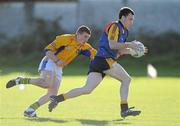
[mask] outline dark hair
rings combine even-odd
[[[84,32],[89,33],[87,34],[91,35],[91,31],[90,28],[84,25],[80,25],[82,26],[79,26],[76,32],[76,33],[80,33],[80,34]]]
[[[127,7],[122,7],[119,12],[119,18],[120,20],[122,16],[127,16],[131,13],[133,16],[134,14],[134,12],[131,8]]]

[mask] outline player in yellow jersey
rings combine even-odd
[[[35,111],[41,106],[49,101],[49,97],[52,95],[57,95],[60,86],[62,75],[62,69],[66,66],[79,55],[81,54],[93,59],[96,53],[96,50],[89,45],[87,42],[90,37],[91,33],[90,29],[86,26],[82,25],[77,29],[76,34],[66,34],[57,36],[56,39],[45,48],[45,56],[42,60],[39,66],[40,78],[26,78],[18,77],[15,79],[10,80],[6,85],[6,88],[10,88],[16,85],[23,84],[32,84],[38,86],[42,88],[46,88],[47,89],[47,93],[42,96],[34,103],[27,108],[24,112],[24,116],[29,117],[36,117],[36,113]]]

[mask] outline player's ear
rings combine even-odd
[[[78,36],[81,34],[78,32],[75,34]]]
[[[122,21],[125,22],[126,17],[124,16],[122,16]]]

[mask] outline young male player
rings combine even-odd
[[[6,88],[10,88],[16,85],[23,84],[32,84],[38,86],[42,88],[46,88],[47,89],[47,93],[45,94],[27,108],[24,112],[24,116],[29,117],[33,117],[37,116],[35,111],[41,106],[49,101],[49,97],[52,95],[57,95],[61,80],[62,76],[62,69],[66,66],[74,59],[79,55],[82,54],[88,57],[92,60],[96,54],[96,50],[90,46],[87,42],[90,37],[91,33],[90,29],[86,26],[82,25],[77,29],[76,34],[66,34],[57,36],[56,39],[45,48],[45,56],[42,60],[39,66],[40,78],[26,78],[18,77],[15,79],[10,80],[6,85]]]
[[[59,102],[63,102],[65,100],[86,94],[89,94],[99,85],[103,78],[106,74],[120,81],[121,82],[120,93],[121,98],[120,96],[121,115],[122,117],[133,116],[139,115],[141,111],[138,111],[128,107],[128,95],[131,79],[130,75],[126,72],[122,66],[116,62],[120,55],[129,54],[130,54],[130,48],[134,49],[138,48],[138,44],[134,41],[130,42],[126,42],[126,38],[128,37],[128,28],[133,24],[134,16],[134,12],[131,8],[125,7],[124,7],[120,9],[119,16],[119,20],[108,24],[109,25],[105,26],[104,30],[100,38],[98,49],[97,53],[94,59],[91,61],[89,69],[89,74],[87,78],[87,80],[84,86],[70,90],[69,92],[55,96],[54,95],[50,97],[49,111],[51,112],[57,105]],[[146,52],[147,54],[147,48],[146,50],[145,54]]]

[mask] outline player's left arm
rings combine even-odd
[[[93,48],[90,44],[86,43],[80,51],[79,54],[80,54],[84,55],[88,57],[92,60],[96,54],[97,53],[96,49]]]

